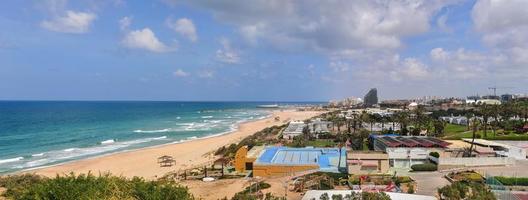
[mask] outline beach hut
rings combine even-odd
[[[171,167],[176,164],[176,162],[173,158],[172,156],[164,155],[160,157],[158,157],[158,162],[160,165],[160,167]]]

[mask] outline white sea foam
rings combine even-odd
[[[200,118],[206,119],[213,118],[213,116],[203,116]]]
[[[111,144],[116,142],[112,139],[108,139],[110,140],[107,140],[100,142],[100,144],[105,145]]]
[[[15,157],[17,158],[12,158],[0,160],[0,164],[7,163],[15,162],[25,159],[22,157]]]
[[[40,153],[36,154],[32,154],[32,157],[39,157],[44,155],[44,153]]]
[[[145,138],[134,140],[119,142],[108,143],[104,145],[95,146],[84,148],[71,148],[46,152],[36,159],[29,160],[22,164],[12,165],[12,167],[17,169],[39,167],[47,164],[52,163],[73,159],[94,155],[101,154],[114,151],[128,147],[134,145],[155,141],[167,139],[167,136],[160,136],[162,137]],[[20,157],[16,159],[24,159]],[[14,161],[18,161],[20,160],[12,160]],[[1,159],[0,163],[2,163]]]
[[[167,136],[160,136],[162,137],[153,138],[153,140],[156,140],[167,139]]]
[[[65,149],[62,151],[69,152],[76,150],[78,148],[67,148],[69,149]]]
[[[135,130],[132,132],[139,133],[158,133],[169,132],[173,131],[173,130],[169,128],[164,128],[166,129],[152,130],[143,130],[137,129],[139,130]]]

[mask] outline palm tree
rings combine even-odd
[[[489,119],[490,118],[492,114],[492,110],[489,105],[483,104],[480,107],[479,112],[480,110],[480,115],[482,116],[483,120],[484,138],[487,138],[487,130]]]
[[[409,113],[406,111],[402,111],[395,113],[394,119],[400,124],[400,130],[403,131],[405,129],[407,129],[407,126],[409,122]]]
[[[479,120],[475,117],[472,122],[471,124],[472,130],[472,141],[469,149],[466,155],[466,157],[470,157],[472,153],[474,145],[474,141],[476,137],[476,134],[478,130],[479,126]]]
[[[370,130],[372,133],[373,125],[373,119],[371,115],[364,111],[363,111],[360,117],[361,121],[367,123],[371,124],[370,125]]]

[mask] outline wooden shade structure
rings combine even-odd
[[[176,164],[176,162],[172,156],[164,155],[165,156],[158,157],[158,162],[160,165],[160,167],[170,167]]]

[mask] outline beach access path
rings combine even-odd
[[[63,164],[32,170],[29,172],[52,177],[57,175],[68,174],[73,171],[75,174],[92,172],[91,173],[96,175],[103,173],[109,172],[114,175],[129,177],[137,176],[142,177],[148,180],[153,180],[171,171],[186,169],[212,162],[216,157],[212,154],[220,147],[235,143],[252,134],[267,127],[277,125],[281,125],[290,120],[304,120],[318,115],[322,113],[317,111],[307,111],[283,110],[272,112],[270,116],[264,119],[243,123],[239,127],[236,131],[219,136],[194,140],[182,143],[163,145],[107,155],[75,161]],[[164,155],[172,156],[176,160],[176,164],[171,167],[161,167],[157,162],[157,158]],[[279,121],[273,120],[279,116]]]

